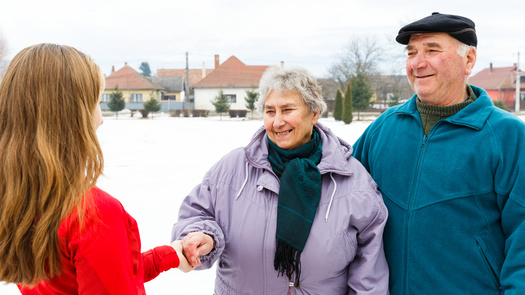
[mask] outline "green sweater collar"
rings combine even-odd
[[[426,104],[421,102],[419,98],[416,99],[416,106],[421,118],[422,125],[423,129],[425,135],[428,135],[437,122],[441,120],[445,119],[455,114],[476,100],[477,97],[470,86],[471,85],[467,85],[467,92],[469,96],[466,100],[460,103],[448,106],[438,106]]]

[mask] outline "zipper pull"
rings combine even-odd
[[[292,295],[292,291],[294,284],[294,282],[289,282],[289,287],[287,293],[287,295]]]

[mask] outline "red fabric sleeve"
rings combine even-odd
[[[177,254],[173,247],[169,246],[160,246],[145,252],[142,254],[144,263],[144,281],[146,282],[151,280],[158,276],[161,272],[166,271],[173,268],[177,268],[180,262]]]

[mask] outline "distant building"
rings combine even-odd
[[[114,92],[116,88],[123,93],[123,97],[126,102],[125,108],[134,111],[144,108],[143,103],[151,98],[157,99],[161,104],[161,112],[168,112],[175,109],[183,109],[184,93],[184,77],[147,77],[136,71],[125,63],[125,66],[117,71],[112,68],[112,72],[109,76],[105,78],[106,83],[106,87],[103,94],[101,108],[108,111],[107,103],[110,99],[110,95]]]
[[[517,77],[516,65],[509,67],[498,67],[500,68],[493,67],[491,63],[489,68],[486,68],[468,79],[469,84],[485,89],[493,101],[503,101],[510,110],[515,110],[516,77]],[[520,109],[525,111],[525,72],[520,70]]]
[[[188,69],[188,74],[189,82],[188,87],[190,92],[185,96],[181,98],[182,101],[190,104],[192,106],[186,108],[193,108],[194,96],[194,91],[193,86],[199,82],[205,77],[211,73],[212,73],[214,69],[206,69],[204,62],[202,69]],[[186,69],[157,69],[157,77],[161,78],[166,77],[166,78],[173,77],[183,78],[183,89],[185,92]]]
[[[203,62],[203,69],[188,69],[189,83],[190,89],[194,85],[201,81],[203,78],[212,73],[214,69],[206,69]],[[181,77],[185,79],[186,75],[186,69],[157,69],[157,77]]]
[[[113,66],[111,75],[105,78],[106,86],[103,94],[101,108],[104,110],[110,109],[106,106],[109,101],[111,93],[115,91],[116,88],[123,93],[123,97],[126,102],[126,109],[134,110],[143,109],[143,103],[153,97],[160,101],[161,97],[161,91],[165,88],[153,82],[149,79],[135,70],[125,63],[124,67],[115,72]]]
[[[259,82],[263,73],[269,66],[252,66],[246,65],[233,55],[223,63],[219,64],[219,55],[215,55],[215,70],[213,71],[197,83],[193,85],[195,96],[195,109],[204,109],[214,111],[214,107],[212,102],[221,89],[231,102],[230,107],[231,110],[246,110],[246,103],[245,99],[247,90],[253,89],[258,90]]]
[[[220,65],[219,55],[215,55],[215,69],[206,69],[203,64],[203,69],[188,69],[190,95],[186,96],[186,69],[158,69],[155,77],[146,77],[136,71],[126,64],[123,68],[117,71],[113,70],[110,76],[106,77],[106,88],[104,94],[102,108],[106,110],[109,96],[116,86],[123,92],[127,109],[136,110],[143,108],[143,102],[147,100],[152,96],[161,101],[163,112],[180,109],[193,109],[215,111],[212,102],[221,89],[230,100],[230,110],[247,110],[245,101],[246,91],[254,89],[257,91],[261,76],[268,66],[252,66],[246,65],[233,55]]]
[[[161,101],[175,101],[180,102],[184,101],[185,96],[184,87],[184,77],[158,77],[154,76],[149,78],[152,82],[163,87],[161,98]]]
[[[403,103],[410,99],[414,94],[414,92],[408,80],[406,75],[378,75],[376,76],[372,76],[370,80],[375,90],[375,99],[372,108],[382,110],[394,105]]]

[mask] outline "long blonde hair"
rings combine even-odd
[[[102,173],[103,158],[93,122],[94,113],[101,89],[102,80],[101,71],[90,57],[69,46],[50,44],[38,44],[24,49],[16,55],[10,64],[0,85],[0,281],[32,286],[44,279],[49,279],[61,273],[61,262],[58,238],[58,229],[62,220],[77,209],[81,217],[85,211],[83,195],[95,185],[98,178]]]

